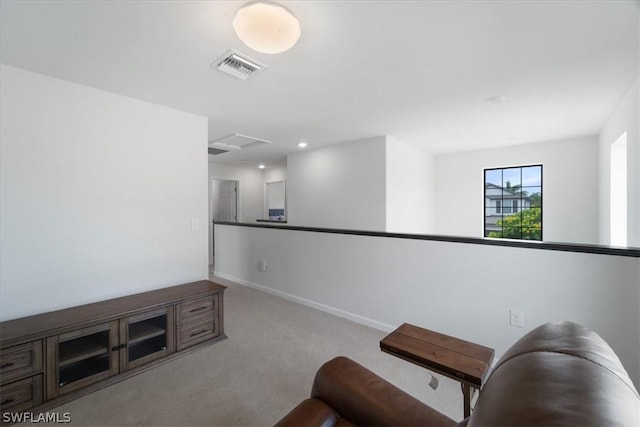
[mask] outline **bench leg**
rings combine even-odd
[[[471,412],[471,386],[468,384],[464,383],[463,385],[464,407],[464,418],[466,418],[470,416]]]

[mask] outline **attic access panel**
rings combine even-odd
[[[272,143],[271,141],[235,133],[210,141],[208,147],[221,149],[229,151],[234,150],[241,150]]]

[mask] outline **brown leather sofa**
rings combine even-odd
[[[409,395],[350,359],[339,357],[324,364],[315,376],[310,398],[302,402],[275,425],[279,427],[334,426],[469,426],[640,426],[640,396],[618,358],[609,345],[595,333],[578,324],[570,322],[554,322],[537,327],[517,342],[503,355],[486,382],[470,417],[458,423]]]

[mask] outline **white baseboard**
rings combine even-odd
[[[369,327],[386,332],[390,332],[396,329],[396,327],[368,318],[343,310],[297,296],[283,291],[273,289],[266,286],[248,281],[216,271],[215,275],[224,279],[273,295],[334,315]]]
[[[216,271],[215,276],[234,282],[240,285],[245,286],[301,304],[348,320],[386,332],[390,332],[398,328],[369,318],[361,316],[339,309],[278,290],[274,289],[222,273]],[[495,368],[503,354],[495,354],[494,359],[491,364],[489,374]]]

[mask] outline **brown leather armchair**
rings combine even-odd
[[[543,325],[528,333],[504,354],[486,382],[471,416],[458,423],[409,395],[350,359],[339,357],[324,364],[316,375],[310,397],[302,402],[275,425],[279,427],[335,426],[497,426],[640,426],[640,396],[613,350],[601,337],[580,325],[570,322],[555,322]]]

